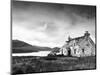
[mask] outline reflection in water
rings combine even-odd
[[[46,56],[52,51],[41,51],[37,52],[27,53],[12,53],[12,56]]]

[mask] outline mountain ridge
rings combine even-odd
[[[31,45],[23,41],[19,40],[12,40],[12,53],[25,53],[32,52],[45,51],[51,51],[53,49],[49,47],[43,47],[39,46]]]

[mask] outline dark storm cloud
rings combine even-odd
[[[94,38],[95,30],[95,24],[96,8],[95,6],[91,6],[75,5],[63,4],[47,3],[33,2],[17,1],[13,1],[12,4],[12,15],[14,31],[14,37],[18,38],[23,38],[28,39],[27,41],[31,39],[34,41],[36,41],[36,39],[42,41],[42,43],[47,44],[49,42],[57,42],[59,45],[62,41],[65,41],[65,35],[67,32],[67,36],[70,35],[75,37],[77,33],[77,36],[80,36],[81,33],[87,30],[91,33],[93,38]],[[31,34],[30,37],[20,37],[23,35],[24,36],[27,34]],[[19,27],[20,31],[16,31]],[[54,45],[52,44],[51,44],[49,45]],[[39,41],[37,42],[40,43]],[[59,40],[59,43],[58,42]]]
[[[78,21],[79,22],[80,19],[78,18],[82,18],[81,17],[87,19],[87,20],[90,19],[94,19],[95,17],[95,12],[96,10],[94,6],[88,6],[74,5],[56,4],[52,3],[54,4],[49,3],[45,3],[31,2],[16,1],[14,1],[13,4],[13,11],[18,14],[17,16],[19,15],[24,17],[17,18],[19,19],[16,19],[20,21],[28,18],[25,18],[24,13],[28,14],[25,16],[28,17],[27,15],[31,14],[36,15],[34,14],[38,14],[37,13],[41,15],[52,16],[52,17],[55,16],[55,18],[60,18],[60,19],[64,18],[62,19],[66,21],[69,19],[66,19],[66,17],[70,19],[70,21],[71,25],[75,25]],[[41,16],[36,16],[39,17],[43,17]],[[28,16],[30,17],[32,15]],[[79,17],[77,17],[78,15]],[[83,21],[84,23],[84,20]]]

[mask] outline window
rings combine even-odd
[[[76,49],[74,49],[74,54],[76,54]]]
[[[89,46],[89,44],[86,44],[86,46]]]
[[[75,42],[74,45],[75,47]]]

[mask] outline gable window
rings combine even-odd
[[[89,44],[86,44],[86,46],[89,46]]]
[[[75,42],[74,45],[75,47]]]

